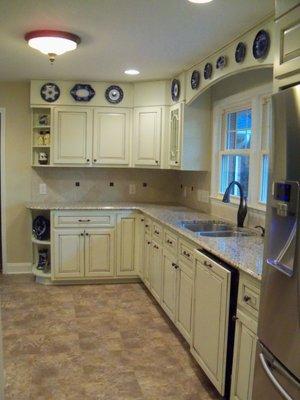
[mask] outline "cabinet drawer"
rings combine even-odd
[[[115,226],[115,214],[106,212],[97,212],[62,212],[54,214],[54,227],[77,227],[81,226],[94,227],[111,227]]]
[[[163,229],[161,225],[155,222],[152,222],[152,237],[159,241],[159,242],[162,241],[163,235]]]
[[[163,243],[165,248],[174,253],[174,254],[177,253],[178,241],[176,234],[175,234],[170,231],[166,229],[164,231],[164,239]]]
[[[260,293],[259,283],[241,274],[239,285],[238,300],[238,304],[246,310],[252,315],[257,318],[259,309]]]
[[[194,250],[195,250],[192,246],[192,245],[185,241],[181,239],[179,241],[179,255],[180,259],[186,262],[191,265],[194,265]]]

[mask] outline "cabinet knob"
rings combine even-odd
[[[155,163],[158,164],[159,162],[160,161],[156,160]]]
[[[232,321],[234,321],[234,322],[238,320],[239,318],[235,315],[232,316]]]
[[[88,234],[90,233],[85,233],[86,236],[90,235]]]
[[[150,226],[147,224],[145,224],[145,227],[148,228]]]
[[[144,218],[143,219],[142,217],[141,222],[144,222]]]
[[[150,245],[151,243],[152,242],[148,241],[147,244]]]
[[[89,163],[90,161],[90,159],[85,160]]]
[[[178,164],[178,161],[175,161],[175,164]]]
[[[97,159],[92,160],[95,162],[97,162]]]
[[[210,268],[212,268],[212,264],[205,260],[204,263],[204,265]]]
[[[82,236],[84,236],[84,233],[79,234]]]
[[[174,269],[176,269],[180,268],[179,267],[176,263],[174,267],[176,268]]]
[[[247,295],[245,295],[244,298],[243,298],[245,302],[249,302],[247,301],[251,300],[251,297]]]

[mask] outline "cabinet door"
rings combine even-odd
[[[136,217],[133,213],[128,215],[118,215],[117,218],[117,275],[121,276],[124,275],[137,275],[136,266],[137,248],[136,221]]]
[[[256,338],[257,323],[242,312],[238,311],[235,332],[234,351],[233,368],[231,388],[231,400],[252,400],[252,391],[254,371],[257,336]]]
[[[53,251],[54,259],[54,279],[67,278],[78,278],[84,276],[84,234],[82,229],[61,229],[59,230],[54,230],[54,247]]]
[[[85,230],[85,277],[110,277],[114,276],[114,270],[115,258],[114,254],[115,250],[114,241],[114,229],[113,228],[109,229],[89,229]]]
[[[162,117],[161,119],[162,112],[160,107],[148,107],[142,108],[135,109],[134,118],[134,147],[135,145],[134,163],[137,167],[138,165],[145,166],[154,166],[159,167],[161,162],[161,147]]]
[[[170,110],[170,127],[169,150],[169,165],[174,168],[180,168],[181,155],[182,127],[182,104],[177,104],[172,106]]]
[[[160,302],[161,297],[162,293],[162,249],[160,245],[154,242],[152,242],[150,257],[150,288],[151,292],[157,301]]]
[[[152,250],[151,252],[152,246],[151,239],[149,235],[146,234],[144,240],[144,260],[143,277],[143,281],[148,288],[150,288],[150,270],[151,256]]]
[[[176,321],[176,325],[179,330],[188,342],[190,344],[191,334],[191,326],[192,311],[193,289],[193,272],[190,267],[185,265],[181,262],[178,271],[177,276],[178,280],[177,289],[177,306]]]
[[[165,311],[173,322],[175,318],[176,296],[176,270],[178,267],[176,263],[178,261],[174,257],[167,252],[163,250],[162,269],[162,304],[161,302],[162,307]]]
[[[196,260],[194,299],[192,343],[191,351],[198,363],[221,394],[224,396],[226,363],[229,304],[230,296],[230,272],[217,264],[208,262],[209,266],[205,266],[203,261]]]
[[[54,155],[53,160],[54,164],[90,164],[91,148],[92,124],[92,110],[88,108],[77,107],[73,107],[60,107],[54,109],[54,141],[53,145]]]
[[[94,110],[93,152],[93,164],[129,165],[130,125],[130,109],[110,108],[98,108]]]

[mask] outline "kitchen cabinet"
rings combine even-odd
[[[98,228],[100,229],[85,229],[84,236],[85,234],[85,277],[114,277],[114,266],[115,262],[114,253],[114,228],[106,229]]]
[[[83,230],[79,228],[76,229],[60,229],[54,231],[54,249],[55,247],[54,256],[54,279],[65,278],[79,278],[84,276],[84,241],[85,239]]]
[[[230,292],[230,283],[231,277],[229,271],[213,261],[207,261],[205,256],[199,255],[196,260],[195,278],[194,285],[194,299],[192,337],[191,350],[192,354],[203,370],[218,390],[220,394],[224,395],[225,387],[227,340],[229,310]]]
[[[192,317],[193,288],[194,286],[194,269],[187,265],[179,261],[179,267],[177,270],[177,281],[176,304],[176,318],[175,323],[177,327],[186,340],[190,343],[191,339]]]
[[[150,288],[150,273],[151,253],[151,248],[152,244],[151,241],[151,237],[149,234],[145,234],[144,241],[144,261],[143,266],[144,264],[143,273],[143,281],[148,288]]]
[[[161,306],[172,321],[175,321],[176,299],[176,283],[177,279],[176,278],[177,275],[176,270],[180,267],[175,263],[177,262],[176,258],[165,250],[163,250],[162,265],[162,289]]]
[[[53,164],[74,164],[89,165],[91,161],[91,151],[92,131],[93,129],[92,124],[93,114],[91,108],[81,107],[56,107],[53,112],[54,123],[53,138]]]
[[[150,289],[152,294],[157,301],[160,302],[162,293],[162,246],[154,241],[152,241],[151,249],[150,254],[150,264],[149,262],[150,269],[149,273],[150,279]]]
[[[232,378],[231,387],[231,400],[252,400],[252,391],[254,371],[257,338],[256,334],[257,328],[257,323],[244,313],[238,310],[237,313],[235,334],[234,353]]]
[[[94,109],[93,134],[93,164],[119,165],[128,166],[130,161],[130,144],[131,122],[131,113],[130,109],[112,108],[103,107]]]
[[[134,166],[139,166],[160,167],[161,163],[161,151],[162,129],[162,107],[142,107],[134,109]]]
[[[136,262],[138,253],[137,242],[137,216],[133,213],[129,213],[127,214],[121,214],[117,216],[117,272],[118,276],[126,275],[137,275],[136,266]]]
[[[179,103],[170,107],[170,127],[169,150],[169,167],[179,168],[181,160],[181,150],[182,128],[182,112],[183,104]]]

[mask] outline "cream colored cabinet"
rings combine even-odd
[[[133,213],[129,213],[125,214],[117,215],[117,276],[127,275],[137,275],[136,261],[138,256],[137,239],[137,216]]]
[[[149,262],[150,268],[149,274],[150,280],[150,288],[151,292],[157,301],[160,302],[161,297],[162,293],[162,246],[157,243],[153,241],[152,242],[150,254],[150,264]]]
[[[220,393],[224,396],[225,384],[228,321],[230,294],[230,272],[205,256],[199,254],[196,259],[193,317],[191,352],[201,367]]]
[[[144,265],[143,272],[142,278],[143,276],[143,281],[148,288],[150,288],[150,269],[152,244],[151,241],[151,236],[147,234],[145,234],[144,241],[144,260],[143,267]]]
[[[169,150],[169,167],[179,168],[181,160],[181,151],[182,129],[182,104],[178,103],[170,107],[170,127]]]
[[[180,262],[177,271],[177,292],[176,299],[177,303],[176,310],[176,316],[175,323],[177,327],[181,333],[189,343],[191,339],[192,317],[193,288],[194,284],[194,271],[191,267]]]
[[[108,108],[104,107],[102,108],[96,108],[94,112],[93,139],[93,164],[122,165],[124,166],[129,165],[130,159],[130,146],[131,120],[131,113],[130,109],[114,108]]]
[[[85,237],[85,277],[114,277],[114,265],[115,261],[114,252],[115,247],[114,244],[114,228],[106,229],[98,228],[100,229],[86,229],[84,233]]]
[[[84,276],[84,239],[85,241],[84,233],[82,229],[60,229],[54,231],[54,270],[52,271],[54,279],[65,278],[79,278]]]
[[[53,140],[53,164],[79,164],[88,165],[91,161],[92,120],[93,116],[91,108],[81,107],[56,107],[53,112],[54,121]]]
[[[164,250],[163,249],[162,264],[162,288],[161,305],[162,307],[173,322],[175,320],[176,300],[176,280],[177,282],[176,275],[177,277],[176,270],[178,269],[178,265],[176,264],[176,260],[173,255]]]
[[[144,166],[159,167],[161,163],[162,117],[162,107],[144,107],[134,109],[134,166]]]
[[[234,353],[232,378],[231,387],[231,400],[252,400],[252,389],[254,372],[256,348],[257,336],[256,337],[257,323],[251,318],[241,311],[237,310],[237,314],[235,334]]]

